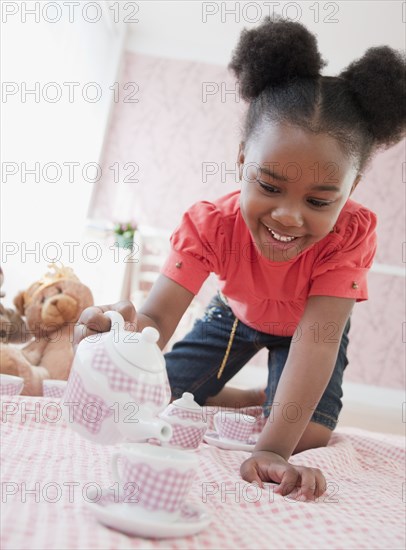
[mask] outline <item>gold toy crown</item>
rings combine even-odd
[[[53,271],[47,272],[41,279],[29,287],[29,288],[24,294],[24,301],[26,305],[33,301],[34,297],[44,289],[49,286],[61,280],[72,280],[76,282],[80,282],[79,278],[75,275],[72,268],[63,266],[64,265],[58,266],[55,262],[47,265]]]

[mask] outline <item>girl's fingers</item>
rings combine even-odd
[[[300,468],[301,474],[301,484],[296,497],[302,500],[314,500],[320,496],[325,492],[326,488],[326,482],[324,476],[321,471],[317,468],[312,468],[304,467]]]
[[[261,489],[263,488],[263,484],[258,472],[257,468],[257,464],[255,459],[248,459],[241,465],[240,472],[243,479],[251,483],[257,483]]]
[[[255,472],[253,479],[251,479],[250,483],[254,483],[257,484],[262,490],[264,487],[264,486],[261,478],[259,477],[258,472]]]
[[[302,477],[302,484],[301,493],[307,498],[314,500],[321,496],[325,492],[327,484],[323,474],[318,468],[306,468],[306,473]]]
[[[74,335],[73,342],[75,350],[82,339],[95,334],[109,331],[111,327],[111,320],[104,313],[111,310],[119,312],[123,317],[126,322],[125,327],[128,330],[135,330],[136,311],[132,303],[128,301],[122,301],[114,304],[98,306],[92,306],[85,309],[81,314],[74,328]]]
[[[279,486],[275,490],[276,493],[285,496],[291,493],[297,486],[298,481],[300,478],[300,474],[295,468],[291,466],[287,467],[283,466],[284,470]],[[275,472],[273,467],[271,466],[268,471],[269,479],[274,479],[279,477],[277,472]]]
[[[121,301],[114,304],[98,306],[92,306],[85,309],[81,314],[78,321],[78,324],[83,324],[87,326],[92,330],[100,332],[105,332],[110,329],[111,321],[104,313],[108,311],[116,311],[121,314],[126,322],[134,323],[136,318],[136,311],[134,305],[128,301]]]
[[[106,332],[110,330],[111,325],[111,321],[108,317],[104,315],[104,311],[108,311],[108,309],[102,309],[108,306],[92,306],[87,308],[82,312],[80,316],[77,324],[85,326],[91,333],[100,332]]]
[[[268,481],[279,482],[279,485],[274,489],[274,493],[294,499],[302,501],[312,501],[316,499],[324,493],[326,489],[326,481],[320,469],[301,466],[295,466],[285,462],[273,462],[269,463],[269,457],[260,455],[253,457],[245,461],[241,466],[240,471],[243,479],[252,483],[256,482],[262,489],[263,485],[262,481]]]
[[[315,472],[313,468],[304,467],[300,468],[301,476],[301,482],[299,491],[299,495],[298,495],[301,500],[314,500],[315,496],[316,487],[317,485]]]
[[[317,498],[323,495],[327,489],[327,483],[325,478],[323,474],[320,470],[316,468],[316,486],[315,497]]]
[[[109,306],[102,306],[109,308],[103,311],[107,311],[111,310],[119,312],[123,317],[126,322],[130,323],[135,323],[136,319],[136,311],[134,306],[131,301],[126,300],[122,301],[116,303]]]

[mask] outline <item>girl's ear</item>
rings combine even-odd
[[[240,141],[238,154],[237,159],[237,163],[239,172],[239,176],[240,182],[242,179],[243,171],[243,167],[245,159],[244,149],[245,145],[245,143]]]

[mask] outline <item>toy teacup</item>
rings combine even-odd
[[[243,414],[236,411],[219,411],[214,417],[214,426],[221,439],[232,441],[239,441],[243,442],[248,440],[249,436],[252,434],[256,419],[255,417]]]
[[[147,444],[128,444],[120,447],[118,451],[113,454],[112,461],[113,478],[117,482],[132,488],[133,498],[128,502],[128,506],[134,506],[134,510],[138,517],[158,521],[174,521],[178,518],[182,506],[191,488],[197,469],[197,458],[192,454],[173,449],[164,449],[158,446]]]
[[[0,374],[0,395],[19,395],[23,389],[24,383],[23,378],[12,375]]]

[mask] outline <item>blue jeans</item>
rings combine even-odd
[[[207,307],[202,318],[195,321],[193,328],[181,341],[175,343],[171,351],[165,354],[168,375],[173,397],[178,398],[186,391],[193,393],[198,404],[204,405],[208,397],[216,395],[233,376],[260,350],[266,347],[269,351],[268,360],[268,381],[266,391],[266,401],[264,405],[264,414],[269,416],[279,380],[287,358],[292,337],[271,335],[254,329],[239,321],[229,355],[221,379],[216,378],[226,350],[235,318],[232,310],[216,295]],[[348,363],[347,357],[348,335],[350,324],[349,318],[343,332],[335,367],[329,382],[319,402],[314,410],[311,420],[325,426],[331,430],[335,429],[342,406],[342,385],[343,373]],[[286,414],[293,421],[300,412],[295,404],[287,405]]]

